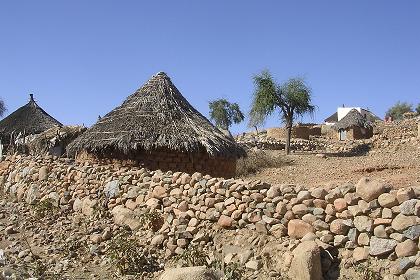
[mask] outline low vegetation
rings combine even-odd
[[[273,155],[268,151],[259,150],[255,151],[249,151],[247,157],[239,159],[237,163],[237,168],[236,173],[239,177],[257,173],[265,168],[278,168],[291,163],[288,161],[286,161],[284,157],[277,155]]]

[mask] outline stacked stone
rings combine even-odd
[[[135,231],[144,226],[144,213],[158,213],[162,220],[154,230],[154,235],[151,239],[151,244],[166,249],[166,257],[182,253],[191,242],[206,245],[217,228],[233,229],[243,228],[280,238],[286,236],[294,239],[316,240],[321,244],[345,249],[354,261],[363,261],[371,257],[387,258],[393,262],[390,271],[397,276],[404,273],[412,267],[420,265],[419,243],[420,233],[420,187],[391,190],[386,184],[378,180],[363,178],[356,184],[344,184],[333,188],[321,187],[308,190],[296,185],[270,185],[260,181],[246,181],[239,179],[214,178],[198,173],[165,172],[123,168],[119,166],[79,165],[64,160],[60,161],[52,158],[33,158],[18,157],[2,163],[0,181],[3,189],[17,200],[32,203],[49,198],[62,208],[72,209],[88,216],[94,215],[97,210],[102,208],[109,209],[113,215],[115,224],[129,227]]]
[[[267,136],[265,131],[257,135],[253,133],[249,133],[242,135],[236,136],[236,141],[241,145],[248,149],[256,148],[260,149],[271,150],[285,150],[285,140],[280,140]],[[325,148],[324,144],[317,141],[301,139],[295,138],[291,138],[291,146],[292,150],[301,151],[309,151],[322,150]]]

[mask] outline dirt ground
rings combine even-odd
[[[366,155],[354,156],[348,157],[326,154],[325,159],[311,152],[299,152],[285,157],[284,151],[266,151],[275,157],[279,157],[284,164],[281,166],[273,168],[265,168],[257,173],[246,176],[245,179],[257,179],[274,184],[291,184],[302,185],[308,188],[324,185],[346,182],[356,183],[361,177],[366,176],[379,178],[384,180],[394,188],[399,188],[416,185],[420,185],[420,146],[419,142],[413,142],[388,149],[376,149],[372,150]]]

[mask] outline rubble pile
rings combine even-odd
[[[247,279],[266,279],[284,274],[296,277],[306,269],[297,269],[309,254],[301,252],[311,252],[311,268],[315,260],[320,266],[318,273],[308,269],[307,274],[319,273],[326,279],[336,279],[339,263],[345,264],[369,261],[378,261],[381,274],[391,277],[405,274],[406,279],[416,279],[420,274],[419,240],[420,236],[420,186],[394,190],[380,180],[363,178],[356,184],[349,183],[333,187],[320,187],[309,189],[294,185],[272,185],[259,181],[247,181],[240,179],[213,178],[199,173],[163,172],[115,165],[77,164],[69,160],[46,157],[37,158],[17,156],[8,158],[0,165],[0,184],[5,194],[16,203],[35,205],[47,200],[58,206],[62,211],[90,219],[98,219],[109,216],[109,220],[94,222],[95,226],[85,240],[96,247],[90,250],[106,250],[106,245],[101,245],[112,237],[117,229],[127,227],[136,235],[143,236],[148,245],[159,249],[158,256],[166,261],[183,254],[192,246],[209,247],[217,253],[221,253],[225,263],[235,262],[244,266],[248,273]],[[15,220],[8,224],[0,224],[0,232],[4,232],[5,240],[15,231],[24,230],[15,228]],[[18,259],[29,253],[22,253],[17,250],[7,250]],[[232,235],[233,245],[227,249],[228,243],[223,238]],[[56,219],[63,228],[71,227],[71,223]],[[97,264],[106,259],[96,258]],[[146,223],[149,230],[143,230]],[[242,248],[248,242],[249,247]],[[340,250],[336,255],[333,250]]]

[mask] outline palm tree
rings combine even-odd
[[[253,77],[255,88],[253,95],[252,107],[250,113],[250,125],[254,126],[258,124],[263,124],[267,117],[276,111],[279,111],[281,117],[285,123],[287,132],[286,139],[286,154],[290,154],[290,144],[291,132],[294,119],[307,113],[313,114],[315,108],[311,99],[311,89],[306,85],[304,80],[300,78],[292,78],[280,85],[275,82],[269,71],[266,70],[261,73]]]
[[[241,111],[239,105],[236,103],[231,103],[225,99],[222,98],[209,102],[210,114],[210,119],[214,121],[216,126],[224,130],[229,131],[229,128],[233,123],[238,124],[244,120],[244,115]]]

